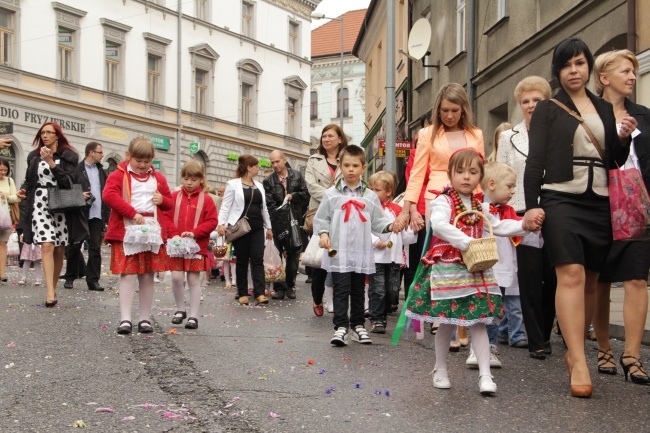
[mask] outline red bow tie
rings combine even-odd
[[[359,217],[362,222],[366,222],[366,218],[362,214],[361,210],[365,208],[365,204],[355,200],[350,200],[342,205],[341,209],[346,211],[345,212],[344,222],[348,222],[350,214],[351,208],[354,207],[358,213]]]

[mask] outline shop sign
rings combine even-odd
[[[234,161],[238,161],[239,157],[239,154],[235,153],[228,153],[227,156],[227,160]]]
[[[190,142],[189,144],[189,148],[190,154],[194,154],[198,152],[200,149],[200,144],[197,142]]]
[[[396,158],[408,158],[410,155],[410,151],[413,147],[412,142],[410,141],[395,141],[395,150]],[[378,157],[385,157],[385,149],[386,147],[384,139],[380,139],[379,142]]]
[[[86,122],[79,121],[56,117],[35,111],[28,111],[21,107],[16,107],[8,105],[0,105],[0,119],[6,119],[10,121],[19,121],[14,123],[22,124],[24,122],[35,125],[39,127],[47,122],[53,122],[58,124],[63,130],[81,133],[86,133],[87,131]]]
[[[152,160],[152,165],[156,171],[161,171],[161,165],[162,167],[161,161],[157,160]]]
[[[109,127],[99,128],[99,134],[107,138],[123,141],[128,139],[128,134],[121,130],[114,128]]]
[[[264,168],[269,168],[271,167],[271,163],[269,159],[265,158],[260,158],[258,166]]]
[[[170,149],[171,141],[169,138],[150,134],[149,137],[152,142],[154,146],[154,148],[164,150],[168,150]]]

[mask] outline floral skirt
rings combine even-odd
[[[165,247],[161,247],[157,254],[149,251],[127,256],[124,254],[123,242],[111,242],[111,259],[110,266],[112,274],[141,274],[159,272],[165,272],[168,268],[170,259],[167,255]]]
[[[421,263],[418,267],[405,308],[407,317],[428,322],[434,322],[464,326],[470,326],[477,323],[493,324],[499,322],[504,314],[504,307],[501,296],[495,293],[488,293],[482,285],[495,286],[494,278],[490,271],[483,276],[479,273],[470,273],[465,270],[468,279],[460,279],[445,281],[445,287],[453,289],[453,283],[465,289],[472,285],[471,279],[475,279],[476,288],[473,293],[448,299],[436,299],[435,286],[432,297],[431,284],[431,278],[436,283],[440,284],[444,277],[440,272],[431,272],[431,267]],[[450,274],[458,275],[459,268],[465,267],[458,263],[433,264],[441,269],[443,274],[446,268]]]
[[[168,258],[168,270],[173,271],[196,272],[203,272],[210,269],[207,266],[207,258],[203,256],[200,258],[187,259],[180,257],[172,257]]]

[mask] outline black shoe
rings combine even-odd
[[[536,351],[530,351],[529,354],[531,358],[539,360],[545,360],[546,356],[546,354],[544,350],[538,350]]]
[[[310,277],[308,277],[305,282],[307,284],[311,284],[312,282],[312,278]]]
[[[551,355],[552,353],[552,348],[551,343],[552,342],[548,341],[544,343],[544,351],[546,355]]]
[[[45,306],[48,308],[52,308],[57,305],[58,301],[56,298],[55,300],[51,301],[47,301],[45,302]]]
[[[95,291],[104,291],[105,289],[105,288],[100,286],[99,284],[95,282],[96,283],[88,283],[88,290]]]
[[[73,280],[66,280],[64,284],[64,288],[68,289],[72,289],[73,287]]]
[[[287,298],[292,299],[296,299],[296,292],[295,288],[288,288],[286,292],[286,294]]]
[[[143,320],[138,323],[138,332],[143,334],[152,333],[154,331],[150,321],[148,320]]]
[[[187,317],[185,311],[176,311],[171,321],[172,324],[181,324],[186,317]]]
[[[188,329],[197,329],[198,327],[198,319],[193,317],[189,317],[185,325],[185,328]]]
[[[285,297],[285,292],[283,291],[275,291],[274,296],[273,294],[272,299],[277,300],[283,300]],[[295,295],[294,293],[294,297],[295,299]]]
[[[628,374],[630,379],[633,383],[642,385],[646,385],[650,384],[650,377],[646,373],[643,368],[641,361],[633,356],[625,356],[621,355],[619,362],[623,370],[626,382],[628,379]],[[631,359],[635,361],[627,364],[624,363],[623,359]]]
[[[598,371],[600,374],[613,375],[617,375],[617,369],[613,354],[611,349],[606,351],[598,350],[597,356],[598,364]],[[607,364],[611,364],[611,366],[606,366]]]
[[[120,324],[117,329],[117,333],[122,335],[126,335],[131,334],[132,330],[132,324],[131,322],[127,320],[123,320]]]

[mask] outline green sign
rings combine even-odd
[[[160,171],[161,169],[161,161],[157,160],[153,160],[152,163],[152,165],[156,171]]]
[[[264,158],[260,158],[258,166],[261,167],[266,168],[271,167],[271,163],[269,159]]]
[[[168,150],[170,149],[171,141],[169,138],[150,134],[149,137],[153,144],[155,149]]]
[[[197,142],[190,142],[189,145],[189,150],[191,154],[194,154],[198,152],[200,148],[200,144]]]
[[[227,156],[227,160],[234,161],[238,161],[239,155],[240,154],[234,153],[228,153]]]

